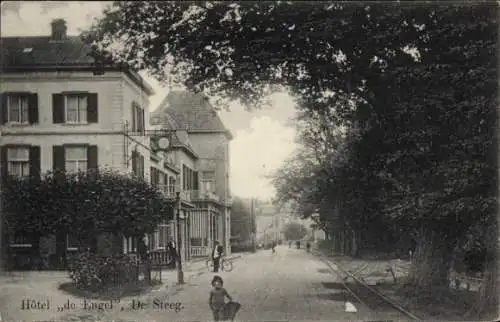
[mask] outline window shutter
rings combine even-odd
[[[35,177],[39,177],[40,175],[41,164],[40,151],[40,146],[30,146],[29,153],[30,167],[29,172],[30,170],[30,176]]]
[[[98,168],[98,149],[97,145],[89,145],[87,149],[87,164],[88,164],[87,168],[90,170],[97,170]]]
[[[60,94],[52,94],[53,106],[53,123],[56,124],[60,123],[64,123],[65,114],[64,107],[64,95]]]
[[[139,108],[140,113],[141,117],[140,116],[141,120],[141,134],[144,135],[145,135],[145,110],[143,108]]]
[[[145,175],[145,159],[143,155],[140,155],[140,177],[144,179]]]
[[[7,121],[7,98],[7,93],[1,93],[0,96],[0,124],[5,124]]]
[[[193,186],[193,190],[199,190],[199,180],[198,171],[194,171],[193,178],[194,181]]]
[[[64,146],[53,146],[53,170],[56,171],[65,171],[65,151]]]
[[[137,115],[136,111],[136,107],[135,103],[132,103],[131,109],[132,111],[132,116],[131,131],[134,132],[136,131],[136,123],[137,123],[136,119]]]
[[[36,93],[30,93],[28,97],[28,120],[30,124],[35,124],[39,122],[39,117],[38,98],[38,94]]]
[[[131,159],[132,163],[132,173],[135,175],[137,175],[137,153],[136,151],[132,151]]]
[[[96,93],[90,93],[87,98],[88,102],[87,113],[87,122],[90,123],[97,123],[98,121],[98,94]]]
[[[5,183],[7,179],[8,173],[7,154],[7,148],[6,146],[2,146],[1,148],[0,146],[0,180],[2,180],[2,183]]]

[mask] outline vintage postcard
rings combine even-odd
[[[498,147],[498,71],[499,7],[496,1],[64,1],[5,1],[1,2],[0,147],[0,321],[20,321],[484,321],[498,320]]]

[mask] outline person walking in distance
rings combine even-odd
[[[276,252],[275,248],[276,246],[276,242],[274,241],[273,240],[272,244],[271,248],[272,246],[272,254],[275,254]]]
[[[212,258],[214,265],[214,272],[218,272],[220,263],[220,260],[223,252],[223,248],[217,241],[214,243],[214,247],[212,251]]]

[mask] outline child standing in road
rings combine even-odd
[[[227,292],[225,288],[223,288],[223,281],[221,277],[216,275],[213,279],[211,283],[213,287],[210,293],[209,301],[209,305],[213,313],[214,321],[220,321],[226,318],[223,315],[223,309],[225,304],[225,300],[226,296],[231,302],[232,300],[231,296]]]

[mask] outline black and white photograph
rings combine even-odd
[[[1,1],[0,47],[0,321],[117,321],[499,321],[499,173],[499,1]]]

